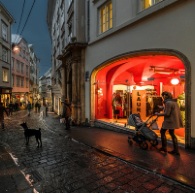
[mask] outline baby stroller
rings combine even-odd
[[[147,150],[148,148],[148,143],[150,143],[154,147],[158,145],[158,139],[157,141],[158,136],[157,135],[153,130],[157,130],[158,128],[158,126],[156,122],[158,117],[158,116],[153,120],[150,119],[155,115],[152,115],[148,118],[146,122],[143,122],[141,118],[140,119],[140,114],[131,114],[129,117],[128,121],[128,125],[134,126],[135,128],[136,133],[131,137],[129,135],[128,140],[129,144],[132,145],[133,141],[134,141],[139,144],[139,145],[142,149]]]

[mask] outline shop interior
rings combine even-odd
[[[163,105],[161,94],[164,90],[172,93],[173,97],[177,99],[184,125],[185,127],[185,68],[183,62],[175,56],[165,55],[149,55],[145,56],[136,56],[115,61],[113,63],[106,66],[99,71],[96,76],[96,81],[94,85],[95,95],[96,93],[95,102],[95,118],[118,125],[125,126],[128,128],[133,129],[133,127],[128,125],[127,121],[130,114],[140,113],[142,121],[146,121],[148,117],[159,111],[158,105]],[[175,130],[179,143],[185,143],[185,128]],[[162,125],[163,117],[159,117],[157,122],[159,127]],[[156,133],[160,136],[159,130],[155,130]]]

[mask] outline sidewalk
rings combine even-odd
[[[133,145],[129,145],[127,139],[128,135],[126,134],[116,132],[102,129],[93,127],[72,127],[70,134],[71,138],[77,141],[81,142],[94,148],[107,154],[112,155],[123,160],[131,163],[135,165],[166,177],[170,178],[179,182],[187,186],[189,186],[195,189],[195,172],[194,168],[195,160],[195,150],[187,150],[180,146],[180,156],[174,156],[170,154],[164,154],[158,151],[156,148],[152,147],[147,150],[142,150],[134,141]],[[172,145],[168,145],[168,150],[172,150]],[[161,142],[158,143],[161,144]]]

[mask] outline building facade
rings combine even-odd
[[[55,33],[55,29],[62,30],[65,38],[72,34],[72,37],[68,43],[58,47],[54,46],[63,43],[58,39],[52,39],[53,48],[52,55],[54,61],[52,71],[57,72],[56,64],[59,63],[59,67],[61,74],[61,93],[71,100],[73,109],[73,118],[79,124],[87,121],[95,121],[95,124],[102,120],[109,122],[116,116],[122,118],[128,118],[130,113],[140,113],[142,118],[145,119],[156,111],[156,107],[161,103],[161,94],[164,90],[171,92],[178,101],[180,108],[184,125],[184,128],[180,129],[183,134],[183,143],[186,148],[195,148],[195,122],[193,119],[195,102],[193,96],[195,92],[193,85],[195,78],[192,76],[195,72],[194,64],[195,60],[193,55],[195,51],[194,45],[195,41],[194,37],[195,27],[193,19],[195,15],[193,8],[195,4],[193,0],[186,1],[178,0],[120,0],[64,1],[62,0],[52,6],[57,9],[48,19],[48,23],[50,28],[51,38]],[[55,20],[61,16],[65,22],[56,24]],[[60,12],[62,7],[64,7],[64,11]],[[60,33],[59,38],[64,37]],[[58,52],[55,48],[59,48]]]
[[[49,69],[44,75],[39,78],[39,96],[38,100],[42,101],[42,104],[46,104],[48,108],[48,110],[52,111],[52,87],[51,72],[51,68],[49,68]]]
[[[26,40],[22,37],[19,35],[12,34],[12,43],[15,47],[17,45],[18,50],[13,49],[12,54],[12,89],[13,87],[12,94],[12,102],[17,105],[17,107],[21,109],[25,109],[26,107],[27,102],[31,99],[31,103],[32,103],[32,99],[30,97],[30,56],[28,44]]]
[[[33,46],[34,45],[30,44],[28,46],[29,50],[30,62],[30,68],[29,72],[30,70],[29,85],[29,94],[30,102],[34,105],[37,100],[38,100],[39,92],[39,70],[38,63],[39,65],[39,60],[36,55],[34,51]]]
[[[75,120],[75,122],[80,123],[84,118],[83,112],[85,111],[84,98],[84,68],[83,51],[86,46],[85,27],[85,8],[85,0],[74,1],[72,0],[59,0],[55,1],[49,0],[48,3],[48,13],[47,20],[52,42],[52,94],[53,110],[59,114],[60,114],[61,105],[60,101],[62,97],[68,98],[72,105],[72,110]],[[74,89],[78,88],[79,92]],[[72,87],[73,84],[76,87]]]
[[[5,105],[3,106],[8,106],[8,105],[10,101],[12,89],[11,76],[11,52],[12,48],[11,39],[11,25],[13,22],[13,18],[11,15],[1,3],[0,4],[0,101]]]

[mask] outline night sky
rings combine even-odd
[[[25,0],[25,4],[23,8],[23,4],[24,0],[0,0],[0,1],[5,7],[13,17],[15,21],[12,25],[12,34],[16,34],[16,33],[22,36],[28,43],[29,44],[33,44],[34,51],[37,57],[40,59],[39,68],[40,71],[39,76],[42,76],[51,66],[51,42],[46,20],[47,16],[47,0]],[[31,8],[34,2],[34,5],[32,9],[32,11]],[[24,10],[22,15],[22,8]],[[21,22],[20,20],[21,17]],[[26,22],[27,19],[27,24]]]

